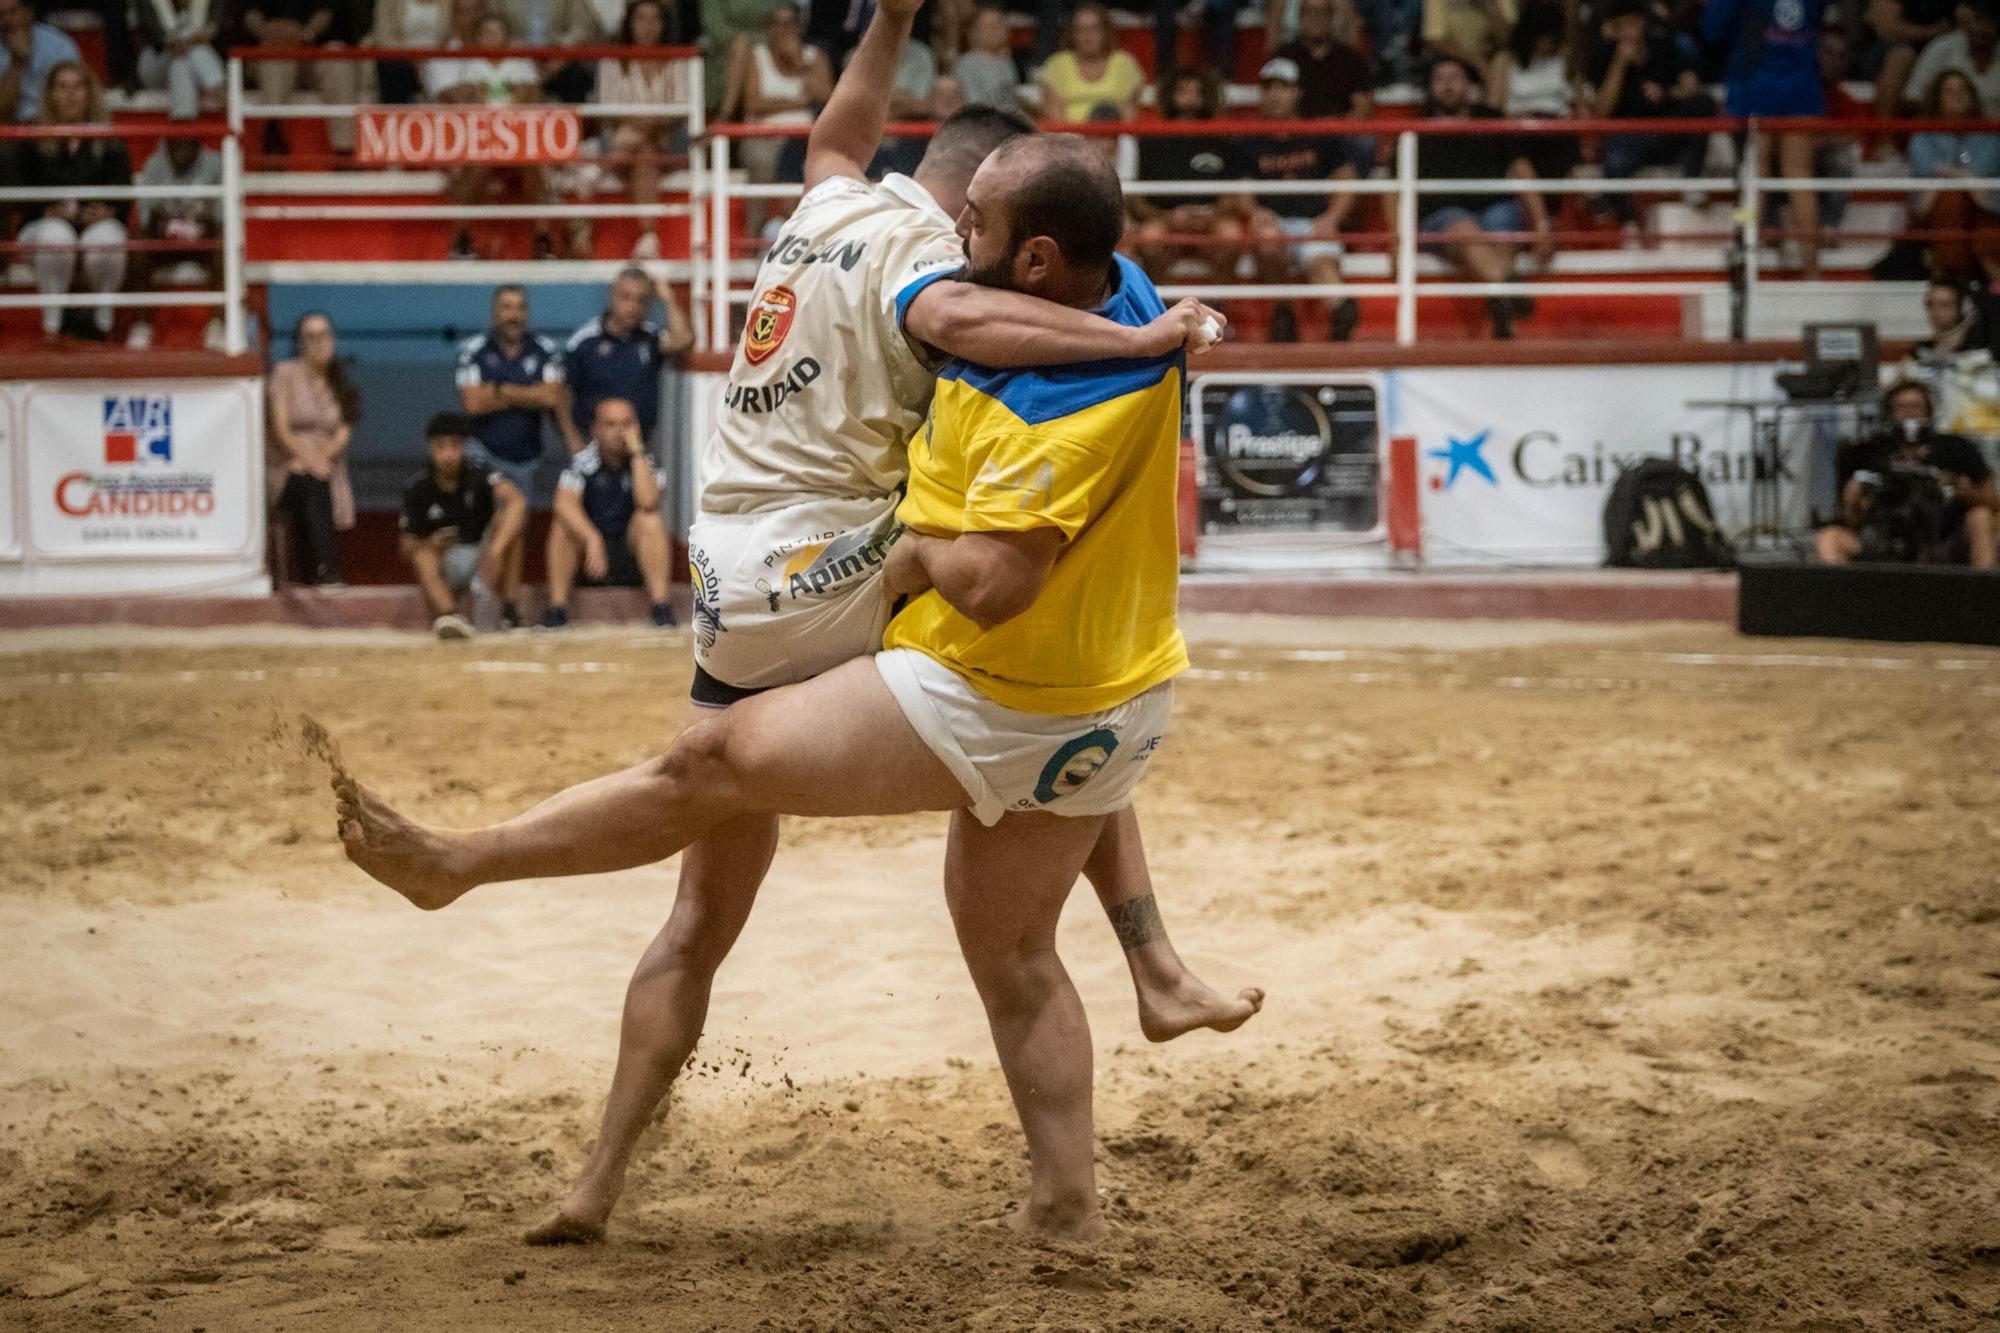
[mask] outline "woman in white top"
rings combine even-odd
[[[423,62],[424,89],[437,102],[490,105],[536,101],[540,96],[540,83],[534,63],[526,58],[443,57]],[[517,174],[525,203],[549,203],[548,170],[537,165],[508,168],[476,166],[454,168],[447,179],[447,194],[461,206],[488,203],[500,170]],[[452,0],[452,39],[446,46],[504,47],[512,44],[512,26],[504,14],[483,10],[484,0]],[[453,258],[475,258],[471,226],[462,221],[455,232],[450,253]],[[548,222],[536,221],[534,255],[538,258],[553,257],[555,249]]]
[[[800,7],[791,0],[780,0],[770,11],[764,40],[754,43],[742,39],[732,65],[731,88],[740,88],[741,120],[745,124],[807,126],[832,91],[832,72],[824,52],[804,42]],[[791,156],[802,164],[804,137],[795,140],[779,137],[734,140],[730,147],[752,182],[769,183],[778,179],[780,160],[791,142],[798,143]],[[766,210],[752,206],[746,209],[753,232],[761,227]],[[725,92],[725,107],[731,94]]]
[[[1510,117],[1526,119],[1568,118],[1576,109],[1567,18],[1555,0],[1528,0],[1506,43],[1493,57],[1488,69],[1487,88],[1488,103]],[[1581,158],[1576,139],[1566,136],[1537,136],[1528,142],[1530,160],[1540,178],[1567,177]]]
[[[687,103],[688,95],[683,67],[672,60],[606,59],[598,61],[595,98],[600,104],[667,105]],[[624,159],[623,167],[634,204],[650,204],[658,202],[661,171],[660,155],[666,150],[670,122],[663,118],[632,118],[616,122],[606,135],[610,151]],[[663,45],[668,29],[667,0],[629,0],[616,40],[619,45],[645,47]],[[635,259],[658,258],[657,218],[640,219],[638,241],[632,253]]]

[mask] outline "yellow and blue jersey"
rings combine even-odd
[[[959,673],[983,694],[1005,707],[1042,714],[1077,715],[1115,707],[1186,669],[1186,649],[1177,625],[1178,557],[1176,497],[1185,369],[1184,352],[1157,357],[1003,371],[954,361],[941,370],[930,417],[911,445],[908,492],[897,513],[904,525],[938,535],[1057,528],[1066,541],[1033,607],[1014,619],[985,630],[930,591],[913,600],[886,629],[884,647],[917,649]],[[1113,273],[1114,292],[1097,314],[1137,327],[1164,313],[1163,301],[1138,266],[1118,255]],[[940,273],[914,281],[897,296],[899,316],[924,285],[953,275]]]

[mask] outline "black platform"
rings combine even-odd
[[[1740,568],[1738,631],[1748,635],[1825,637],[1872,640],[1941,642],[2000,646],[2000,573],[1939,566],[1860,564],[1844,566],[1746,561]]]

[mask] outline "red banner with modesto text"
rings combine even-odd
[[[583,133],[577,111],[567,106],[511,105],[485,106],[364,107],[357,110],[357,161],[377,165],[454,165],[564,162],[577,158]]]

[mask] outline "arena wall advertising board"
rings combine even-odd
[[[263,507],[254,384],[193,385],[78,382],[28,385],[20,391],[29,546],[36,558],[60,561],[165,561],[250,558],[260,549]]]
[[[362,107],[357,110],[356,160],[371,165],[440,165],[540,163],[572,161],[578,156],[582,139],[581,122],[574,108],[558,106],[510,105],[453,105],[425,107],[411,106]]]
[[[1387,434],[1417,438],[1425,559],[1432,564],[1542,563],[1595,565],[1605,558],[1601,514],[1610,489],[1625,469],[1645,457],[1672,458],[1702,478],[1726,533],[1747,524],[1753,463],[1746,419],[1718,408],[1690,408],[1697,401],[1770,397],[1775,391],[1771,364],[1681,364],[1677,365],[1411,368],[1385,375]],[[1786,476],[1782,492],[1797,509],[1790,520],[1803,524],[1806,493],[1803,475]],[[1802,468],[1795,451],[1787,466]]]
[[[15,441],[18,428],[15,399],[5,385],[0,385],[0,560],[18,560],[22,554],[14,480],[17,463]]]

